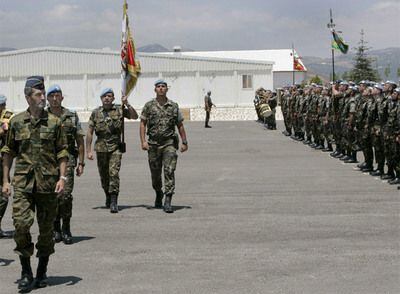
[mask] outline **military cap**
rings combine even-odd
[[[346,81],[341,81],[340,84],[341,85],[349,86],[349,83]]]
[[[378,83],[376,83],[373,87],[380,90],[381,91],[383,91],[384,90],[382,86]]]
[[[344,81],[342,80],[338,79],[340,80],[336,80],[335,83],[336,84],[340,84]]]
[[[112,88],[106,88],[102,90],[100,94],[100,97],[104,97],[105,95],[110,93],[114,95],[114,92]]]
[[[44,77],[42,76],[31,76],[29,77],[28,77],[25,84],[25,88],[32,88],[40,90],[44,90],[45,89],[44,82]]]
[[[390,84],[394,86],[396,89],[397,85],[395,82],[389,80],[384,83],[385,84]]]
[[[62,91],[60,86],[56,84],[51,86],[50,86],[47,92],[47,96],[48,96],[54,93],[61,93],[62,95]]]
[[[400,87],[398,87],[394,89],[394,92],[396,92],[400,94]]]
[[[5,104],[7,100],[7,97],[5,95],[1,94],[0,95],[0,104]]]
[[[167,86],[167,82],[163,79],[157,79],[159,80],[155,81],[154,86],[159,86],[157,85],[164,84],[166,86]]]
[[[365,84],[366,86],[368,83],[368,81],[364,80],[363,80],[359,82],[359,85]]]

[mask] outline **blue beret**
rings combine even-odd
[[[396,89],[397,85],[395,82],[389,80],[384,83],[386,84],[390,84],[394,86]]]
[[[47,92],[47,96],[54,93],[61,93],[62,95],[62,91],[60,86],[56,84],[51,86],[50,86]]]
[[[378,83],[374,85],[374,88],[378,89],[382,91],[383,91],[383,87],[379,84]]]
[[[5,95],[1,94],[0,95],[0,104],[5,104],[7,100],[7,97]]]
[[[107,94],[112,93],[114,96],[114,92],[112,88],[106,88],[102,90],[100,94],[100,97],[102,97],[106,95]]]
[[[347,81],[343,81],[339,84],[342,85],[350,86],[349,85],[349,83]]]
[[[160,84],[163,84],[167,86],[167,82],[165,80],[161,79],[157,80],[154,84],[156,86]]]
[[[26,81],[25,88],[34,88],[39,90],[43,90],[45,89],[44,82],[44,77],[42,76],[29,76]]]

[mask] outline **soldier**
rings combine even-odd
[[[282,133],[286,136],[290,136],[292,132],[291,120],[290,113],[290,108],[289,108],[291,97],[289,90],[289,87],[285,87],[283,90],[283,93],[281,101],[281,108],[284,121],[285,129]]]
[[[370,86],[365,89],[363,94],[365,97],[363,100],[365,101],[362,107],[362,118],[359,122],[359,128],[361,132],[361,142],[364,158],[365,164],[359,169],[363,172],[371,172],[373,169],[373,161],[374,157],[373,150],[371,134],[371,130],[374,119],[375,100],[374,95],[374,88]]]
[[[76,166],[76,174],[78,177],[82,175],[85,165],[84,160],[84,134],[77,113],[62,107],[62,102],[64,98],[62,92],[61,87],[57,85],[52,85],[47,92],[47,100],[49,104],[48,111],[60,119],[67,138],[69,156],[66,173],[67,181],[64,188],[64,192],[58,199],[58,214],[54,224],[54,236],[55,242],[60,242],[61,240],[66,244],[73,244],[72,235],[70,229],[70,222],[72,215],[72,204],[73,198],[72,193],[74,185],[74,170]],[[79,163],[76,162],[79,157]],[[62,230],[61,227],[61,220],[62,222]]]
[[[388,105],[388,117],[387,122],[383,129],[384,142],[385,150],[385,156],[387,160],[387,164],[389,169],[393,169],[395,172],[395,178],[389,181],[390,184],[400,184],[400,174],[399,155],[400,151],[399,146],[399,142],[396,142],[396,135],[398,135],[397,125],[399,109],[400,109],[399,104],[400,88],[395,88],[392,92],[390,101]]]
[[[213,105],[215,108],[215,103],[214,105],[211,99],[211,91],[208,91],[207,94],[204,99],[206,115],[205,122],[205,128],[211,128],[211,126],[209,125],[210,113]]]
[[[164,212],[169,213],[173,212],[171,201],[175,188],[175,178],[174,174],[177,162],[177,155],[176,151],[179,146],[179,139],[175,132],[176,126],[182,141],[180,151],[184,152],[188,150],[188,144],[185,131],[183,124],[183,119],[178,104],[168,99],[166,95],[168,91],[167,83],[163,80],[157,80],[155,83],[156,98],[146,103],[141,113],[140,134],[141,144],[142,150],[148,151],[148,158],[152,181],[152,186],[156,193],[155,208],[161,208],[163,197],[165,193]],[[162,190],[162,178],[161,180],[162,169],[164,169],[164,194]],[[145,136],[147,128],[148,141]]]
[[[332,144],[333,139],[332,130],[332,117],[331,96],[331,90],[328,88],[324,88],[322,92],[323,99],[321,107],[321,113],[322,117],[321,118],[322,124],[323,136],[326,140],[328,146],[320,151],[327,152],[331,152],[333,151]]]
[[[12,118],[13,114],[12,112],[6,109],[6,103],[7,99],[5,95],[0,94],[0,149],[4,146],[7,130],[8,132],[9,120]],[[7,208],[8,204],[8,198],[4,196],[0,192],[0,238],[11,238],[12,234],[8,232],[3,231],[1,228],[1,222],[3,218]],[[1,168],[0,179],[0,186],[2,186],[2,181],[3,177],[2,170]],[[0,162],[2,166],[2,160],[0,156]]]
[[[344,132],[343,140],[343,144],[345,148],[346,156],[340,159],[346,163],[357,163],[357,156],[355,144],[356,139],[355,136],[355,130],[354,132],[355,127],[354,122],[355,124],[356,100],[356,96],[358,92],[358,87],[354,86],[350,86],[349,89],[350,93],[348,97],[345,98],[345,103],[343,111],[343,126],[342,128]]]
[[[385,154],[390,153],[390,147],[385,147],[385,141],[383,131],[387,123],[388,118],[389,106],[392,100],[392,95],[397,85],[391,81],[386,81],[383,87],[383,93],[382,98],[380,102],[377,106],[377,131],[381,135],[380,140],[382,150],[381,160],[381,164],[385,164]],[[386,176],[383,173],[379,175],[385,180],[389,180],[389,183],[395,182],[397,181],[395,171],[395,166],[389,162],[387,163],[388,169]],[[390,146],[394,147],[396,146],[387,142]]]
[[[120,181],[119,176],[119,172],[121,165],[122,153],[125,151],[121,143],[122,125],[124,117],[130,119],[137,119],[138,115],[135,109],[129,104],[126,96],[122,97],[122,106],[113,103],[115,98],[112,88],[106,88],[99,94],[103,105],[93,110],[88,123],[88,128],[86,142],[86,151],[88,160],[93,160],[92,146],[93,134],[95,131],[97,138],[94,148],[97,156],[97,164],[102,186],[106,196],[106,207],[109,208],[111,213],[118,213],[118,205],[119,185]]]
[[[65,175],[68,156],[67,143],[60,119],[45,110],[45,90],[43,77],[35,76],[27,79],[24,90],[26,99],[29,105],[27,110],[16,115],[12,118],[4,147],[2,148],[3,160],[3,184],[2,193],[7,197],[11,196],[10,171],[14,157],[16,162],[13,180],[14,191],[13,206],[13,215],[15,230],[14,239],[16,243],[15,251],[19,256],[22,268],[21,278],[18,283],[18,288],[25,291],[33,287],[47,287],[47,278],[46,273],[50,255],[54,252],[53,225],[57,211],[57,194],[63,193],[66,179]],[[34,254],[34,246],[30,232],[30,228],[34,221],[35,210],[36,210],[39,229],[38,241],[36,245],[39,260],[37,270],[36,279],[33,283],[33,276],[29,258]]]

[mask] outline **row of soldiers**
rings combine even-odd
[[[400,90],[395,82],[376,83],[368,81],[361,81],[358,85],[352,82],[338,80],[326,87],[314,84],[303,87],[296,85],[284,88],[281,100],[281,105],[285,128],[283,134],[323,152],[330,152],[330,156],[341,160],[347,163],[357,163],[357,152],[362,151],[365,160],[357,165],[358,169],[396,185],[400,184],[400,108],[399,104]]]

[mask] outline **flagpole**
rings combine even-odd
[[[335,60],[334,49],[331,45],[332,57],[332,81],[336,80],[335,79]],[[330,24],[329,22],[327,26],[332,30],[334,29],[335,25],[333,22],[332,9],[330,9]]]
[[[295,85],[295,62],[294,47],[294,43],[292,43],[292,50],[293,62],[293,66],[292,71],[293,69],[292,80],[292,85]]]

